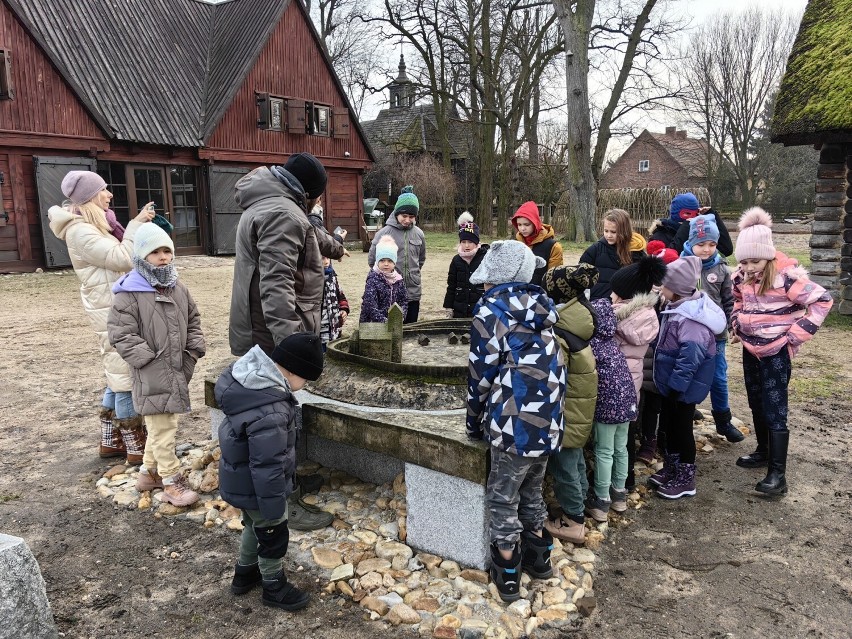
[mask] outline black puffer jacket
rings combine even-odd
[[[242,358],[230,366],[219,376],[214,390],[216,401],[226,416],[219,428],[219,439],[221,454],[219,475],[220,493],[223,499],[235,507],[246,510],[260,510],[264,519],[273,520],[284,516],[287,497],[293,492],[296,466],[296,443],[297,431],[294,418],[297,403],[280,372],[259,347],[255,346]]]
[[[610,281],[615,272],[622,267],[615,245],[608,244],[602,237],[599,241],[589,246],[580,258],[580,262],[594,265],[599,273],[598,282],[590,289],[590,299],[609,298],[612,291]],[[634,263],[646,254],[642,251],[631,251],[631,256]]]
[[[473,317],[473,309],[484,293],[484,286],[471,284],[470,279],[471,274],[478,268],[489,248],[489,244],[482,244],[469,264],[459,255],[454,256],[449,267],[446,292],[442,308],[453,309],[453,318]]]

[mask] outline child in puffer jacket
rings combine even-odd
[[[636,391],[640,410],[642,406],[643,363],[650,344],[656,339],[659,329],[659,323],[656,307],[660,297],[653,291],[654,287],[659,287],[666,272],[666,266],[660,258],[645,255],[637,262],[622,268],[614,274],[610,282],[612,289],[611,297],[617,321],[616,340],[627,361]],[[627,445],[628,461],[628,482],[624,486],[632,488],[635,483],[633,472],[636,455],[636,438],[639,421],[635,419],[629,424]],[[625,495],[614,493],[611,508],[616,512],[624,512],[627,507]]]
[[[459,243],[456,254],[451,261],[448,272],[446,292],[443,303],[443,307],[450,318],[469,318],[473,316],[473,310],[484,293],[483,285],[475,285],[470,282],[470,276],[480,265],[489,247],[488,243],[483,245],[480,240],[480,229],[469,212],[465,211],[458,218],[458,227]]]
[[[595,456],[594,486],[586,500],[585,512],[596,521],[605,523],[613,499],[624,503],[626,509],[627,447],[628,425],[637,415],[637,393],[624,355],[619,348],[615,338],[617,322],[610,300],[601,298],[590,301],[596,316],[596,326],[591,345],[595,357],[598,374],[598,393],[594,420]]]
[[[408,300],[406,286],[402,275],[395,269],[398,247],[391,237],[386,235],[382,237],[376,246],[375,253],[376,262],[367,277],[361,308],[359,322],[386,323],[390,307],[395,303],[399,305],[405,318],[408,307]]]
[[[228,503],[242,510],[242,530],[239,553],[230,590],[236,595],[244,595],[258,585],[262,585],[261,601],[265,605],[293,611],[307,607],[309,595],[289,582],[282,568],[289,543],[287,500],[294,489],[297,432],[295,393],[304,387],[306,380],[315,381],[323,371],[323,352],[320,338],[313,333],[301,332],[285,337],[268,356],[257,344],[220,375],[214,389],[215,398],[225,415],[218,431],[221,453],[219,472],[221,497]]]
[[[696,290],[701,268],[701,260],[694,256],[681,258],[669,264],[660,294],[668,302],[662,313],[662,321],[655,352],[654,369],[654,382],[662,398],[660,429],[665,433],[666,451],[663,468],[648,480],[657,487],[657,495],[674,500],[696,492],[695,440],[691,431],[696,404],[704,400],[709,392],[715,369],[716,337],[726,326],[725,314],[704,292]]]
[[[321,310],[320,334],[325,352],[328,341],[333,341],[339,338],[344,324],[349,314],[350,309],[348,301],[339,284],[337,275],[329,258],[323,256],[324,276],[324,286]]]
[[[732,318],[733,341],[743,341],[743,368],[749,406],[751,410],[758,444],[754,453],[738,458],[737,465],[745,467],[769,466],[767,475],[754,489],[765,496],[778,496],[787,493],[786,464],[789,435],[787,424],[788,408],[788,386],[791,373],[791,360],[803,343],[811,339],[828,314],[833,304],[830,294],[822,287],[810,281],[805,270],[793,259],[776,250],[772,241],[770,216],[762,209],[756,207],[744,212],[739,224],[740,232],[734,253],[739,265],[733,277],[733,293],[735,300]]]
[[[548,460],[548,471],[553,477],[554,491],[562,513],[557,517],[546,521],[544,527],[553,537],[576,544],[584,544],[585,538],[584,500],[589,487],[583,449],[592,431],[598,388],[598,377],[595,359],[590,344],[595,328],[595,315],[584,293],[594,286],[599,276],[597,269],[589,264],[580,263],[576,266],[560,266],[546,272],[543,281],[544,289],[557,306],[559,318],[554,330],[567,364],[568,381],[563,408],[565,431],[559,451]]]
[[[490,576],[504,602],[520,598],[520,573],[522,569],[535,578],[548,579],[553,573],[550,557],[553,538],[543,527],[548,513],[541,493],[548,457],[558,451],[564,433],[562,404],[565,392],[566,372],[562,353],[553,331],[558,316],[555,305],[539,286],[530,283],[536,268],[546,264],[521,242],[509,240],[495,242],[471,278],[471,284],[484,284],[485,294],[477,306],[471,327],[466,428],[468,437],[475,440],[486,438],[491,445],[491,467],[486,488],[486,500],[490,513],[491,566]]]
[[[711,215],[700,215],[689,220],[689,234],[683,248],[682,256],[694,255],[702,260],[702,267],[699,286],[723,311],[729,323],[734,304],[731,275],[725,260],[717,249],[720,233],[715,217]],[[731,442],[741,442],[745,436],[733,425],[728,393],[726,347],[728,333],[727,328],[722,333],[716,336],[716,352],[714,377],[710,392],[712,411],[717,433]]]

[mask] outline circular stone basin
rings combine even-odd
[[[423,322],[403,327],[401,363],[370,358],[349,352],[349,339],[345,338],[329,343],[323,373],[319,380],[310,384],[309,390],[315,394],[356,405],[389,408],[432,410],[462,409],[466,403],[469,344],[462,343],[462,336],[469,336],[470,326],[469,320],[440,320],[433,322]],[[455,344],[450,343],[451,336],[456,336]],[[423,338],[428,338],[428,344],[422,345]]]

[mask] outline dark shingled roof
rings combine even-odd
[[[792,49],[776,102],[771,128],[772,140],[790,145],[819,143],[830,139],[852,141],[852,50],[852,0],[810,0],[805,11],[796,40]]]
[[[438,135],[435,111],[432,104],[383,109],[375,120],[360,123],[371,143],[375,146],[387,148],[396,153],[401,153],[423,151],[439,155],[442,149]],[[449,140],[452,158],[459,159],[468,157],[468,127],[466,123],[459,120],[457,114],[453,113],[449,123]]]
[[[216,127],[291,0],[236,0],[215,5],[197,0],[5,0],[106,133],[118,140],[183,147],[200,147]]]

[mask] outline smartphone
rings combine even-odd
[[[344,230],[341,226],[337,226],[334,231],[334,234],[337,235],[342,235],[342,234]]]

